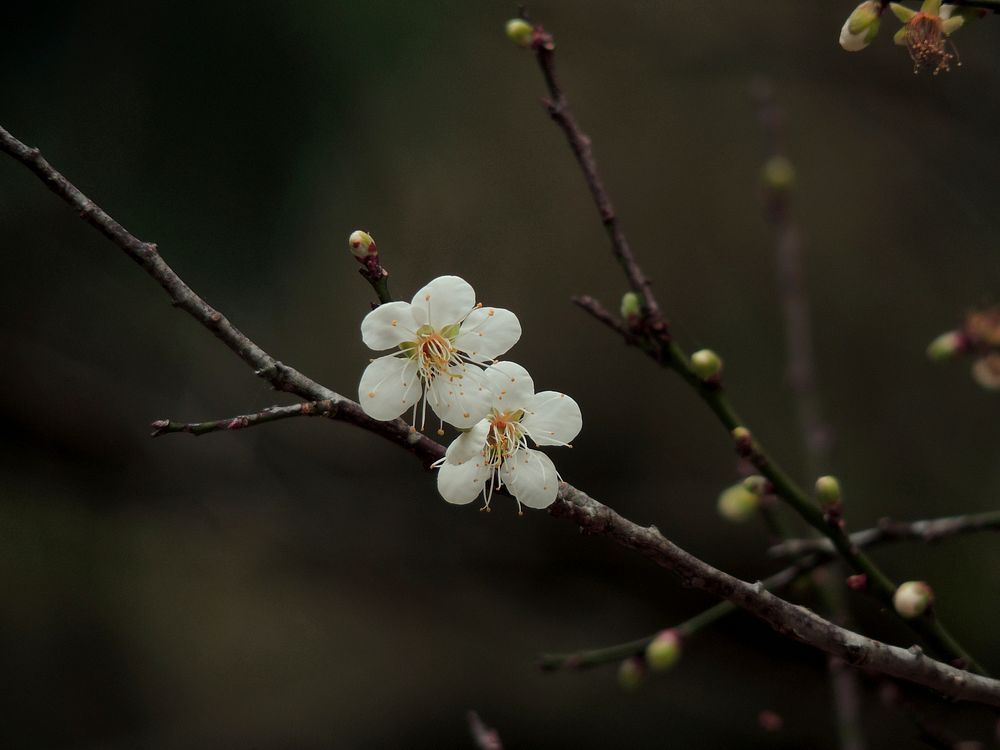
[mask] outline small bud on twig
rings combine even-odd
[[[880,16],[884,8],[883,4],[877,0],[867,0],[856,7],[846,21],[840,33],[839,43],[844,50],[854,52],[866,48],[875,37],[880,27]]]
[[[791,189],[794,185],[796,176],[794,167],[789,159],[779,155],[772,157],[765,162],[762,172],[762,178],[766,187],[776,191],[783,191]]]
[[[526,21],[520,18],[515,18],[507,22],[506,27],[506,33],[508,38],[516,45],[520,47],[527,47],[531,45],[534,34],[534,27]]]
[[[933,361],[939,362],[953,359],[965,350],[966,346],[965,337],[958,331],[950,331],[936,337],[930,344],[927,349],[927,356]]]
[[[642,659],[638,657],[631,657],[621,662],[618,672],[619,686],[628,691],[632,691],[638,688],[641,684],[645,676],[645,665]]]
[[[723,365],[722,361],[714,351],[708,349],[704,349],[696,352],[691,355],[691,368],[700,379],[707,382],[717,380],[722,370]]]
[[[754,488],[748,487],[746,481],[730,486],[719,495],[717,506],[720,515],[727,520],[737,523],[745,522],[754,515],[760,503],[761,492],[757,492]]]
[[[933,592],[929,585],[922,581],[906,581],[898,587],[893,597],[893,605],[899,615],[905,618],[910,619],[920,616],[933,604],[934,598]]]
[[[349,236],[349,247],[350,251],[359,262],[366,263],[371,256],[377,256],[378,252],[374,239],[368,233],[361,230],[356,230]]]
[[[647,647],[645,653],[646,662],[652,670],[665,671],[674,665],[681,656],[681,638],[675,629],[669,629],[660,632]]]
[[[641,318],[642,312],[641,302],[638,294],[631,291],[625,293],[622,298],[620,309],[621,316],[630,328],[636,328]]]

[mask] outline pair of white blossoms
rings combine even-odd
[[[412,302],[386,302],[367,315],[361,325],[363,342],[373,350],[397,350],[370,362],[359,384],[359,401],[366,414],[378,420],[396,419],[412,408],[414,425],[423,398],[422,428],[428,403],[438,418],[462,431],[435,465],[439,469],[437,484],[441,496],[450,503],[467,504],[482,494],[488,507],[493,490],[503,484],[519,503],[532,508],[547,508],[557,497],[559,477],[549,456],[528,447],[528,437],[537,446],[567,446],[583,426],[578,403],[564,394],[552,391],[535,392],[530,374],[518,363],[494,361],[517,343],[522,331],[517,317],[508,310],[477,305],[472,285],[457,276],[441,276],[431,281],[414,296]]]

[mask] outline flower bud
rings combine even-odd
[[[356,230],[349,236],[349,247],[350,251],[359,261],[364,262],[368,257],[377,255],[377,248],[374,240],[368,233],[361,230]]]
[[[751,454],[753,447],[753,440],[751,432],[745,427],[741,426],[735,428],[731,431],[731,435],[735,442],[737,454],[741,456],[746,457]]]
[[[747,487],[746,483],[742,482],[726,489],[719,495],[717,507],[721,516],[727,520],[737,523],[745,522],[753,516],[759,504],[760,494]]]
[[[832,476],[821,476],[816,480],[815,487],[816,495],[821,506],[825,508],[839,503],[842,499],[841,488],[838,480]]]
[[[974,361],[972,368],[972,376],[974,381],[983,388],[987,390],[1000,390],[1000,354],[996,353],[990,353]]]
[[[893,597],[894,607],[899,615],[905,618],[910,619],[917,617],[924,613],[933,603],[934,598],[932,590],[927,583],[920,581],[907,581],[898,587]]]
[[[637,321],[641,314],[641,302],[638,294],[631,291],[624,294],[621,301],[620,312],[623,319],[630,323]]]
[[[518,46],[523,47],[529,46],[532,42],[534,31],[533,26],[524,20],[519,18],[515,18],[508,21],[506,25],[506,34],[511,41]]]
[[[701,380],[706,381],[718,377],[722,369],[722,361],[714,351],[706,349],[702,349],[692,354],[690,360],[691,368]]]
[[[681,640],[676,630],[669,629],[660,632],[648,645],[645,652],[645,659],[650,668],[657,671],[665,671],[674,665],[681,656]]]
[[[783,156],[773,156],[765,162],[762,172],[762,178],[765,185],[771,189],[781,191],[790,189],[794,186],[795,178],[795,169],[790,160]]]
[[[927,349],[927,356],[933,361],[940,362],[952,359],[962,352],[965,347],[965,337],[958,331],[950,331],[936,337],[930,344]]]
[[[839,41],[841,47],[847,51],[859,51],[867,47],[877,34],[880,26],[880,15],[882,11],[882,4],[877,0],[867,0],[856,7],[844,24],[841,31]]]
[[[631,691],[637,689],[641,684],[645,676],[645,666],[642,660],[638,657],[631,657],[621,662],[618,672],[618,680],[621,687],[626,690]]]

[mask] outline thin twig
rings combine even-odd
[[[329,417],[333,410],[333,401],[323,400],[284,406],[269,407],[258,412],[211,421],[189,423],[177,422],[165,419],[153,421],[151,437],[174,433],[184,433],[198,436],[212,432],[237,430],[299,416],[318,416]]]
[[[772,595],[761,586],[743,582],[703,562],[667,540],[654,527],[641,527],[567,483],[561,483],[558,497],[549,510],[550,515],[570,521],[587,533],[605,536],[623,546],[638,551],[671,572],[689,586],[733,602],[790,638],[844,658],[846,662],[924,685],[950,697],[1000,707],[1000,681],[966,672],[925,656],[918,650],[905,650],[850,632],[808,611]],[[311,400],[329,400],[333,408],[330,416],[376,434],[408,450],[427,466],[444,456],[444,447],[408,427],[402,420],[384,422],[368,417],[357,403],[321,385],[276,360],[242,334],[197,296],[148,245],[135,238],[52,168],[35,149],[28,148],[0,126],[0,149],[30,169],[55,193],[74,208],[89,207],[82,216],[145,268],[180,306],[277,387]]]
[[[912,540],[931,543],[957,535],[982,531],[1000,531],[1000,511],[986,511],[988,512],[906,522],[883,518],[873,527],[850,534],[851,543],[859,547],[868,547],[882,542]],[[774,558],[794,557],[815,552],[831,552],[833,548],[828,539],[790,539],[769,548],[768,555]]]
[[[536,25],[532,45],[551,98],[546,104],[547,110],[566,137],[592,193],[603,223],[608,230],[614,255],[621,263],[632,288],[643,295],[646,305],[648,338],[643,350],[662,365],[672,369],[691,386],[728,430],[748,427],[737,413],[717,380],[704,381],[693,368],[683,349],[671,338],[646,276],[637,262],[611,207],[611,203],[594,161],[589,138],[578,126],[569,111],[568,100],[558,84],[554,71],[554,42],[551,34]],[[770,482],[776,494],[792,507],[812,527],[829,538],[838,551],[857,573],[865,575],[872,593],[891,611],[896,585],[873,561],[850,543],[840,518],[830,518],[819,511],[810,497],[781,466],[772,460],[758,441],[751,440],[745,455]],[[985,670],[958,642],[929,610],[918,618],[903,621],[921,637],[936,652],[983,674]]]
[[[649,329],[664,340],[669,336],[667,323],[652,292],[650,281],[636,261],[612,204],[610,197],[599,175],[592,150],[590,138],[579,129],[568,102],[558,83],[555,70],[554,39],[540,26],[535,26],[533,45],[550,97],[543,102],[553,121],[562,129],[582,171],[599,213],[601,221],[610,239],[614,255],[622,266],[632,289],[642,297]]]

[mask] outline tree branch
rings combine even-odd
[[[554,38],[539,25],[535,25],[532,47],[552,99],[545,103],[549,113],[563,131],[580,166],[602,220],[609,233],[613,255],[619,260],[633,289],[645,297],[647,343],[641,348],[660,364],[673,370],[692,387],[729,431],[746,425],[736,412],[717,380],[705,381],[696,373],[683,349],[671,338],[647,278],[635,259],[611,207],[610,199],[597,171],[589,137],[581,131],[569,111],[569,104],[554,75]],[[897,586],[873,561],[850,543],[840,518],[831,518],[819,511],[810,498],[782,467],[771,459],[757,440],[751,440],[744,454],[770,482],[776,494],[800,514],[806,522],[829,539],[854,570],[865,575],[872,591],[885,606],[895,613],[892,600]],[[964,649],[929,610],[917,619],[901,620],[921,636],[935,652],[968,666],[975,671],[986,674],[986,670]]]
[[[213,432],[237,430],[298,416],[315,416],[330,417],[333,410],[333,403],[329,400],[307,402],[286,406],[273,406],[254,413],[210,421],[190,423],[177,422],[165,419],[155,421],[151,424],[153,437],[174,433],[185,433],[197,436]]]
[[[549,510],[550,515],[573,522],[584,532],[606,536],[623,546],[642,553],[681,579],[686,585],[726,599],[772,625],[780,633],[842,658],[847,662],[924,685],[950,697],[1000,707],[1000,681],[968,673],[924,656],[918,649],[908,651],[857,635],[826,621],[806,609],[769,594],[762,586],[743,582],[699,560],[666,539],[653,527],[642,528],[567,483],[561,483],[558,497]],[[444,455],[444,447],[410,428],[400,419],[382,423],[366,415],[357,403],[321,385],[288,366],[282,365],[240,332],[196,295],[149,245],[135,238],[67,181],[43,159],[37,149],[28,148],[0,126],[0,149],[28,167],[55,193],[74,208],[85,207],[81,215],[139,263],[180,306],[277,387],[312,400],[331,401],[330,417],[373,432],[411,452],[427,466]]]

